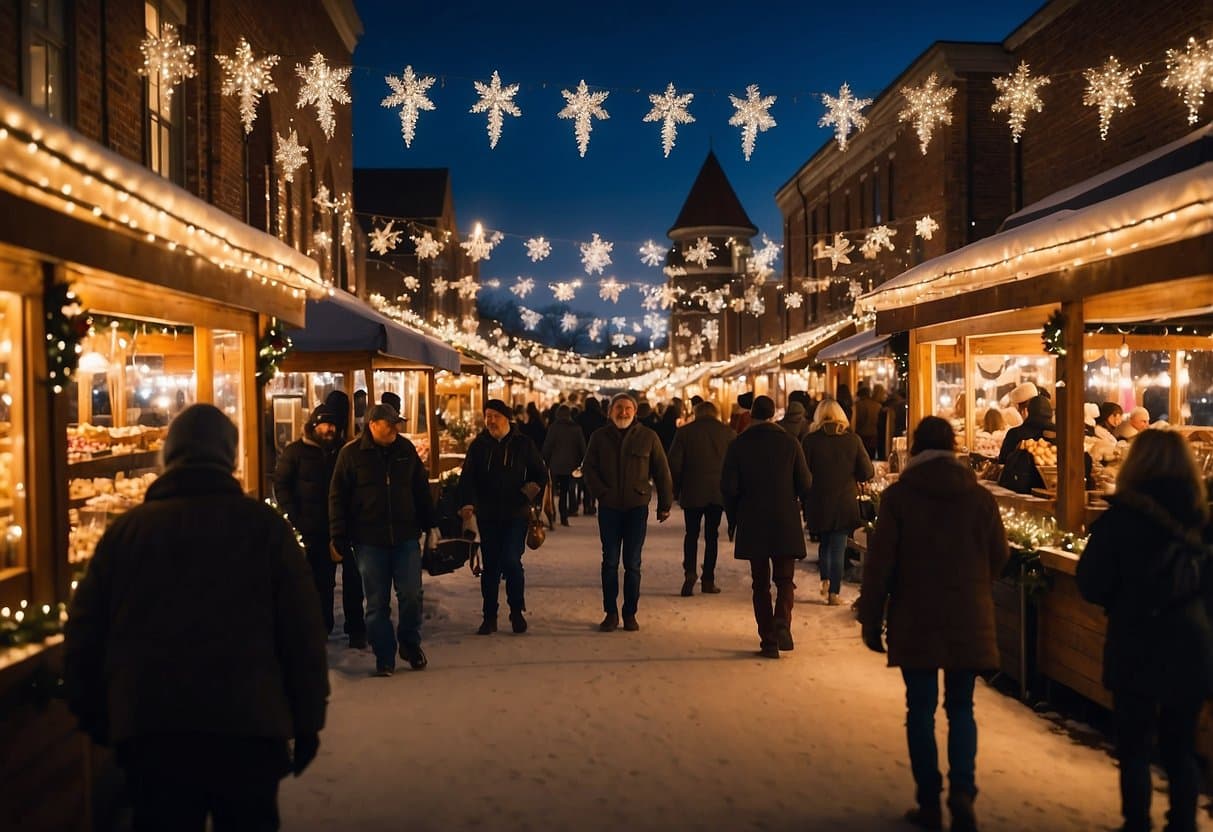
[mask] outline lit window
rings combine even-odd
[[[28,0],[25,9],[25,37],[26,47],[25,97],[36,107],[62,122],[66,115],[66,33],[64,0]]]
[[[145,125],[147,165],[161,175],[179,184],[184,181],[183,151],[183,133],[181,126],[182,90],[180,86],[171,91],[163,83],[158,74],[150,74],[146,80],[146,112]],[[164,24],[172,24],[180,28],[184,21],[184,7],[168,0],[145,0],[145,29],[147,34],[162,36]]]

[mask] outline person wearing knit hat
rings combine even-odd
[[[508,421],[514,420],[514,411],[507,403],[499,399],[489,399],[485,405],[485,411],[492,411],[502,416]]]
[[[740,434],[751,423],[751,410],[754,400],[754,393],[751,391],[747,391],[738,395],[736,402],[736,407],[729,420],[729,425],[736,433]]]
[[[166,470],[177,467],[203,467],[214,468],[230,474],[235,470],[239,437],[236,427],[224,413],[212,405],[198,404],[186,408],[170,424],[162,450],[163,463]]]

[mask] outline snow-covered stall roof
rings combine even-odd
[[[853,320],[846,318],[799,333],[782,342],[755,348],[732,358],[715,375],[727,378],[763,370],[778,363],[781,356],[808,349],[827,341],[854,324]]]
[[[839,341],[823,349],[817,356],[820,361],[854,361],[879,355],[885,351],[891,335],[878,335],[875,329],[869,329],[857,333]]]

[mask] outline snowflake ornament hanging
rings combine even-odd
[[[673,278],[686,276],[687,272],[685,268],[681,266],[667,266],[661,271],[668,277]]]
[[[927,215],[916,221],[915,226],[915,231],[916,235],[925,240],[931,240],[935,231],[939,230],[939,225],[931,216]]]
[[[306,163],[306,156],[307,148],[299,144],[297,131],[292,129],[289,135],[275,134],[275,161],[281,168],[284,180],[289,183],[293,183],[295,171]]]
[[[882,249],[893,251],[895,247],[891,238],[896,235],[897,231],[885,225],[880,225],[868,231],[862,244],[860,250],[865,259],[875,259]]]
[[[849,254],[855,249],[852,243],[841,233],[835,233],[832,244],[822,244],[818,259],[829,259],[831,263],[831,270],[835,271],[839,263],[850,264]]]
[[[1012,75],[993,79],[993,83],[999,91],[999,95],[991,106],[992,112],[1007,112],[1013,142],[1018,143],[1023,132],[1027,116],[1032,111],[1041,112],[1044,104],[1037,91],[1041,87],[1046,86],[1052,82],[1048,75],[1037,78],[1030,77],[1029,65],[1022,61]]]
[[[490,259],[492,251],[495,246],[496,235],[491,238],[486,238],[481,224],[477,223],[468,239],[459,244],[465,251],[473,262]]]
[[[434,259],[440,254],[444,246],[444,242],[440,240],[435,240],[430,231],[426,230],[419,236],[410,236],[410,240],[414,243],[416,256],[420,259]]]
[[[749,85],[746,89],[746,99],[740,99],[730,94],[729,98],[736,111],[729,121],[729,125],[742,127],[742,147],[745,160],[749,161],[753,151],[757,134],[776,126],[776,122],[768,112],[776,100],[776,96],[761,97],[758,85]]]
[[[716,259],[717,253],[717,247],[711,243],[710,239],[706,237],[699,237],[694,245],[687,248],[684,252],[685,261],[698,263],[702,269],[706,269],[709,262]]]
[[[603,328],[606,324],[605,320],[598,318],[593,318],[587,329],[587,336],[592,341],[598,341]]]
[[[312,57],[308,66],[296,64],[295,69],[296,75],[302,80],[297,101],[297,108],[301,109],[313,104],[317,112],[317,119],[327,139],[332,139],[335,129],[335,120],[333,109],[333,102],[348,104],[352,101],[345,86],[353,67],[330,67],[322,53],[316,53]]]
[[[532,262],[538,262],[547,258],[551,253],[551,244],[541,236],[540,237],[528,239],[525,244],[528,256]]]
[[[793,291],[785,294],[784,299],[785,308],[792,309],[801,309],[803,302],[803,294]]]
[[[715,320],[710,320],[703,322],[701,329],[701,334],[708,342],[713,349],[717,348],[719,337],[719,322]]]
[[[666,249],[662,246],[651,240],[647,240],[638,250],[642,262],[646,265],[655,267],[660,266],[665,257]]]
[[[224,72],[220,93],[225,96],[238,95],[240,99],[240,111],[245,133],[251,133],[256,116],[256,109],[262,94],[277,92],[277,88],[272,81],[271,71],[280,59],[278,55],[267,55],[263,58],[255,59],[248,41],[242,36],[233,55],[215,55]]]
[[[385,76],[385,80],[393,92],[382,100],[381,106],[388,108],[400,107],[400,114],[402,134],[406,147],[410,147],[414,138],[419,115],[421,111],[432,111],[437,108],[425,93],[437,80],[431,76],[417,77],[411,65],[407,65],[401,77],[391,75]]]
[[[590,93],[583,78],[574,92],[562,89],[561,93],[567,102],[566,106],[557,114],[559,118],[574,120],[574,132],[581,158],[585,156],[588,148],[593,118],[604,120],[609,119],[609,114],[601,105],[610,94],[606,91]]]
[[[625,316],[615,316],[610,319],[612,326],[619,330],[626,328],[627,324],[627,320]]]
[[[503,124],[503,116],[507,114],[516,117],[521,117],[521,110],[513,100],[519,89],[519,84],[511,84],[503,87],[498,72],[494,70],[489,83],[473,82],[476,91],[480,98],[468,112],[473,113],[488,113],[487,128],[491,149],[495,149],[501,135]]]
[[[866,126],[868,121],[861,111],[872,103],[871,99],[858,99],[853,96],[848,83],[843,83],[836,98],[827,94],[822,94],[822,100],[828,112],[817,122],[819,127],[835,126],[835,138],[840,150],[846,152],[849,134],[861,132]]]
[[[617,281],[614,277],[610,277],[599,283],[599,297],[604,300],[608,300],[613,303],[617,303],[621,294],[627,286]]]
[[[375,228],[369,235],[371,250],[380,255],[387,255],[389,251],[394,250],[403,235],[402,231],[393,230],[394,220],[388,222],[386,226]]]
[[[685,290],[680,287],[674,287],[666,285],[657,287],[656,292],[660,308],[663,309],[668,309],[673,306],[682,295],[685,294]]]
[[[1213,92],[1213,38],[1206,40],[1203,44],[1194,37],[1189,37],[1185,51],[1168,49],[1166,53],[1166,65],[1168,73],[1161,83],[1164,88],[1173,88],[1179,91],[1184,103],[1188,109],[1188,124],[1196,124],[1199,120],[1199,111],[1203,105],[1205,92]]]
[[[613,249],[613,243],[601,240],[598,234],[594,233],[590,242],[580,244],[581,260],[587,274],[603,273],[605,267],[611,265],[612,261],[610,253]]]
[[[648,329],[650,333],[650,341],[655,341],[660,339],[667,335],[669,323],[666,316],[653,313],[649,313],[644,316],[643,321],[644,327]]]
[[[1131,91],[1132,78],[1141,71],[1141,67],[1131,68],[1122,68],[1116,57],[1109,57],[1100,69],[1090,68],[1083,71],[1087,84],[1083,99],[1084,106],[1093,106],[1098,108],[1101,140],[1106,140],[1111,118],[1117,112],[1126,109],[1136,103]]]
[[[515,294],[518,298],[525,298],[534,288],[534,279],[520,276],[515,283],[510,289],[511,293]]]
[[[936,125],[951,125],[952,115],[949,108],[950,102],[957,90],[952,86],[940,87],[937,73],[931,73],[920,87],[902,87],[901,92],[907,102],[907,106],[899,112],[898,121],[912,123],[920,142],[920,151],[925,155]]]
[[[196,46],[181,44],[176,26],[170,23],[165,23],[159,36],[149,33],[139,46],[145,63],[138,70],[138,75],[159,78],[160,90],[167,108],[176,87],[186,79],[195,78],[196,72],[193,62]]]
[[[313,203],[320,212],[331,212],[337,207],[337,203],[332,200],[330,192],[326,185],[320,184],[313,199]]]
[[[402,280],[403,287],[411,292],[417,291],[420,287],[420,281],[415,275],[406,275]]]
[[[555,300],[562,302],[569,302],[575,299],[576,291],[581,281],[564,281],[548,285],[553,294]]]
[[[452,287],[458,292],[460,298],[465,299],[475,299],[480,287],[475,281],[472,275],[466,275],[458,281],[451,283]]]
[[[703,354],[703,338],[699,336],[694,336],[689,339],[687,345],[687,349],[690,356],[696,358]]]
[[[771,272],[783,246],[771,240],[763,233],[762,238],[762,245],[750,255],[749,262],[753,271],[760,274],[767,275]]]
[[[612,335],[610,340],[613,346],[621,348],[629,346],[631,344],[635,343],[636,339],[634,336],[620,332]]]
[[[465,315],[461,320],[461,328],[468,333],[474,333],[478,328],[478,319],[472,315]]]
[[[578,318],[576,314],[569,312],[565,312],[561,318],[561,331],[567,333],[572,332],[576,330],[578,325]]]
[[[652,110],[644,117],[643,122],[662,122],[661,134],[664,157],[668,158],[675,144],[677,125],[693,123],[696,119],[688,113],[687,108],[695,96],[691,93],[678,95],[673,84],[669,83],[664,94],[649,94],[648,98],[653,106]]]
[[[534,330],[543,319],[543,315],[536,311],[523,307],[519,307],[519,311],[522,322],[525,328],[529,331]]]

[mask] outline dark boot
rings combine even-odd
[[[706,577],[702,580],[701,587],[701,592],[705,594],[717,594],[721,592],[721,590],[715,583],[713,578]]]
[[[906,811],[903,817],[906,821],[920,828],[931,830],[943,830],[942,812],[939,801],[937,800],[933,803],[922,804]]]
[[[477,635],[488,635],[496,632],[498,628],[497,625],[497,621],[495,616],[490,617],[486,615],[482,623],[477,631]]]
[[[950,828],[953,832],[977,832],[978,828],[974,811],[974,795],[961,792],[950,791],[947,801],[952,820]]]
[[[638,631],[640,627],[634,614],[625,614],[623,617],[624,627],[625,631]]]
[[[611,612],[606,614],[598,629],[602,632],[613,632],[618,628],[619,620],[618,614],[614,612]]]
[[[399,647],[399,653],[400,657],[409,663],[410,667],[414,670],[424,670],[428,664],[428,659],[420,645],[410,645],[401,643]]]
[[[777,646],[780,651],[792,651],[794,647],[793,639],[788,622],[776,619],[774,632]]]
[[[562,516],[560,521],[562,526],[568,527],[569,525],[568,516]]]
[[[521,634],[527,631],[528,625],[521,610],[513,610],[509,616],[513,632],[517,634]]]
[[[692,572],[688,572],[685,576],[683,585],[679,594],[683,597],[691,597],[693,594],[697,576]]]

